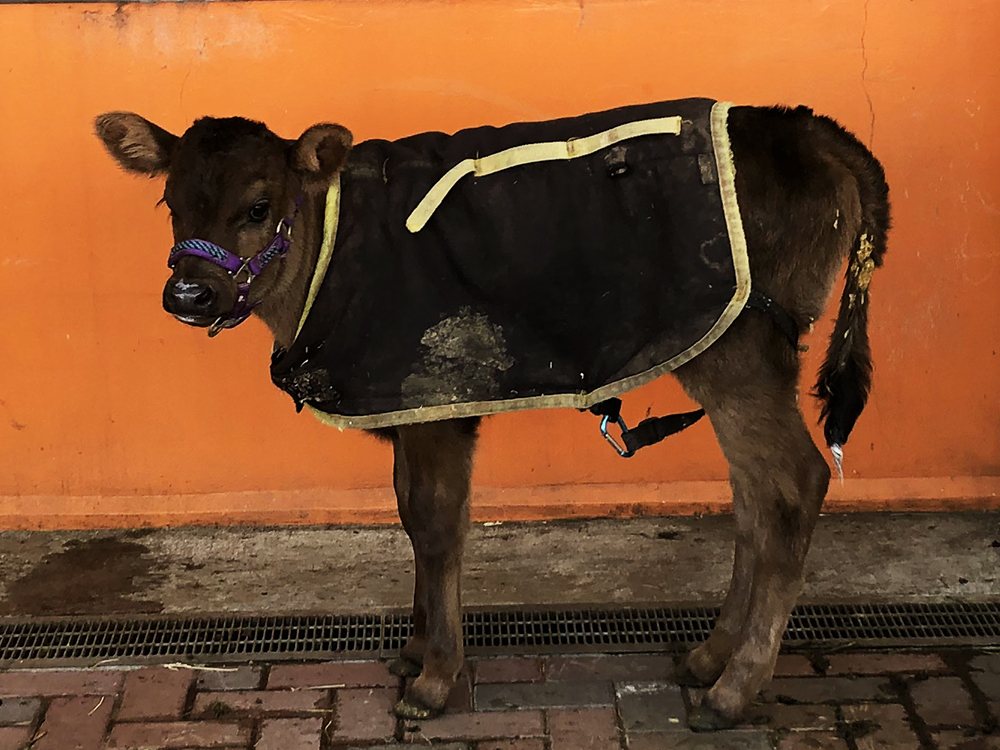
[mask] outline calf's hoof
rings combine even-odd
[[[404,678],[415,678],[422,672],[422,666],[420,663],[413,661],[404,657],[400,657],[390,662],[388,669],[391,674],[397,677]]]
[[[716,680],[704,678],[697,675],[692,671],[688,665],[686,660],[682,660],[675,671],[675,683],[682,687],[693,688],[707,688],[712,686]]]
[[[410,720],[425,720],[434,718],[442,713],[442,709],[434,709],[412,702],[408,697],[404,697],[394,706],[394,712],[397,717]]]
[[[702,705],[692,709],[689,713],[688,718],[688,724],[690,729],[695,732],[711,732],[731,729],[740,722],[728,718],[703,703]]]
[[[454,682],[448,683],[443,680],[430,678],[426,673],[423,673],[407,685],[403,698],[396,704],[395,711],[396,715],[405,719],[429,719],[442,714]]]

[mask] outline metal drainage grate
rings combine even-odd
[[[807,606],[796,608],[784,636],[784,642],[791,645],[835,640],[866,643],[883,642],[887,645],[920,645],[955,644],[986,645],[1000,643],[1000,602],[966,603],[878,604]]]
[[[228,617],[197,619],[84,620],[74,619],[37,620],[24,623],[11,623],[0,626],[0,662],[48,660],[65,661],[115,659],[138,659],[164,657],[208,657],[214,660],[262,658],[300,658],[311,654],[362,653],[379,652],[382,640],[382,618],[378,616],[308,617]]]
[[[410,615],[227,617],[186,619],[154,618],[126,620],[63,618],[0,623],[0,665],[29,662],[92,663],[103,660],[155,660],[165,658],[186,658],[202,661],[282,660],[342,656],[386,656],[399,650],[413,628]],[[466,612],[464,621],[466,647],[469,654],[509,652],[605,652],[651,650],[677,650],[706,639],[718,609],[654,607],[616,610],[578,609],[554,610],[498,610]],[[981,645],[1000,644],[1000,602],[979,603],[804,605],[795,608],[784,637],[785,647],[895,647]]]

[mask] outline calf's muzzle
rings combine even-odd
[[[205,327],[211,326],[218,318],[231,310],[235,301],[232,291],[224,288],[217,280],[208,278],[199,278],[192,275],[182,275],[175,273],[167,282],[163,291],[163,305],[165,310],[187,324]]]
[[[175,271],[164,288],[163,303],[166,310],[185,323],[208,328],[209,336],[214,336],[225,328],[232,328],[245,320],[260,301],[250,301],[251,284],[273,260],[286,256],[291,246],[291,229],[295,214],[280,221],[270,242],[253,257],[244,258],[210,241],[194,238],[181,241],[171,249],[167,265]],[[229,279],[219,274],[195,276],[184,274],[180,263],[207,262],[223,270]],[[301,197],[296,203],[296,214],[301,201]]]

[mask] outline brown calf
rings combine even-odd
[[[729,465],[738,538],[731,586],[710,639],[688,655],[682,680],[710,687],[700,712],[690,719],[694,729],[716,729],[737,723],[772,671],[784,627],[802,582],[804,560],[831,474],[826,461],[811,439],[798,404],[799,354],[771,315],[745,310],[714,345],[674,372],[686,390],[707,412]],[[821,315],[841,267],[848,261],[846,284],[835,329],[815,393],[823,402],[827,440],[838,452],[864,406],[872,374],[867,333],[868,286],[873,268],[881,264],[889,220],[888,190],[880,164],[858,140],[833,121],[805,109],[734,107],[729,111],[728,126],[752,280],[804,330]],[[164,291],[164,307],[187,324],[218,327],[247,294],[281,350],[292,344],[321,246],[326,190],[341,169],[350,169],[351,134],[340,125],[316,124],[295,141],[283,140],[261,124],[239,118],[199,120],[179,138],[132,113],[109,113],[96,118],[96,132],[118,164],[134,173],[166,176],[165,197],[177,243],[197,237],[229,250],[239,263],[255,256],[275,238],[273,227],[280,217],[297,217],[289,251],[261,271],[250,292],[237,286],[233,274],[199,257],[179,257]],[[401,717],[427,717],[441,710],[463,664],[459,570],[469,522],[470,481],[478,417],[395,426],[377,431],[394,446],[394,484],[400,517],[415,554],[414,632],[394,670],[415,677],[396,711]]]

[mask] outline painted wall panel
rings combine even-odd
[[[990,0],[684,0],[680,2],[589,0],[289,2],[276,3],[0,5],[0,301],[5,319],[0,331],[0,526],[15,527],[172,523],[389,520],[390,449],[361,434],[336,432],[298,414],[268,380],[268,333],[257,320],[212,340],[171,320],[159,304],[171,237],[165,208],[154,208],[163,185],[119,172],[91,134],[92,117],[107,110],[131,109],[178,133],[198,116],[239,114],[266,121],[278,134],[293,138],[315,121],[340,121],[360,139],[568,115],[636,102],[701,95],[743,103],[806,103],[857,132],[884,163],[892,190],[894,223],[886,265],[874,278],[871,332],[876,365],[876,392],[848,447],[846,484],[834,488],[833,507],[930,507],[995,504],[1000,483],[999,317],[1000,309],[1000,147],[995,136],[1000,97],[1000,5]],[[707,423],[625,462],[608,450],[590,416],[566,411],[507,415],[487,420],[476,470],[478,516],[497,518],[714,509],[726,502],[725,465]],[[625,415],[633,420],[691,406],[669,377],[630,394]],[[831,327],[829,315],[810,337],[805,373],[811,382]],[[808,419],[815,423],[818,410],[804,394]]]

